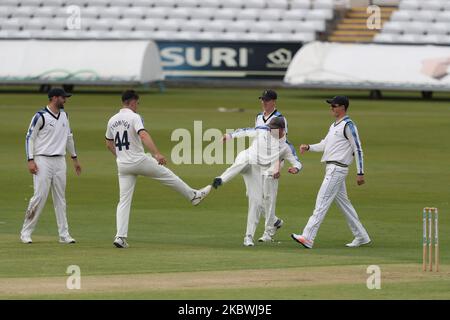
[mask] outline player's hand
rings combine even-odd
[[[159,154],[155,154],[154,157],[157,160],[158,164],[163,165],[165,165],[167,162],[165,158],[162,154],[158,153]]]
[[[300,150],[300,154],[302,154],[307,151],[309,150],[309,145],[307,144],[301,144],[299,148]]]
[[[37,174],[38,170],[38,168],[34,160],[30,160],[29,162],[28,160],[28,169],[31,174]]]
[[[77,158],[73,158],[73,163],[75,171],[78,176],[81,174],[82,169]]]
[[[300,170],[298,168],[294,167],[290,167],[288,170],[289,173],[293,174],[297,174]]]
[[[231,139],[231,138],[230,134],[224,134],[222,138],[222,143],[226,142],[226,141]]]
[[[363,185],[365,182],[364,175],[357,175],[357,184],[359,185]]]
[[[275,173],[274,172],[273,177],[275,179],[279,179],[281,174],[280,173],[279,171]]]

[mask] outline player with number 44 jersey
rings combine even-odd
[[[122,98],[123,108],[109,120],[106,132],[106,144],[108,148],[116,157],[118,171],[120,194],[120,199],[117,209],[117,233],[114,241],[114,245],[119,248],[127,248],[128,244],[126,240],[128,235],[128,230],[131,202],[137,177],[140,175],[149,177],[159,181],[164,185],[171,187],[182,195],[194,205],[196,205],[207,196],[211,189],[209,185],[204,188],[199,190],[193,189],[171,171],[165,167],[166,161],[165,157],[160,153],[148,132],[145,130],[143,119],[136,113],[139,102],[139,96],[134,90],[128,90],[123,93]],[[149,149],[152,155],[145,154],[143,144]]]

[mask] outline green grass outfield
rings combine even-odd
[[[90,299],[94,298],[203,299],[442,299],[450,299],[450,165],[450,94],[437,94],[435,100],[414,99],[417,93],[391,93],[383,100],[366,100],[367,92],[346,92],[351,98],[349,113],[358,126],[365,153],[366,185],[356,186],[356,170],[353,164],[347,181],[349,195],[374,242],[371,246],[353,249],[343,246],[353,239],[343,217],[335,206],[331,208],[320,230],[313,250],[306,251],[291,240],[289,235],[302,229],[311,213],[324,172],[319,153],[308,153],[301,158],[305,168],[297,177],[283,171],[279,188],[277,215],[285,220],[285,225],[277,234],[278,243],[260,244],[248,249],[242,245],[246,222],[247,202],[243,180],[239,177],[212,194],[196,208],[171,190],[154,181],[140,177],[134,195],[130,225],[128,250],[118,250],[112,246],[115,229],[115,210],[118,198],[118,187],[115,161],[104,145],[105,122],[120,108],[120,92],[110,91],[102,93],[87,92],[75,94],[66,105],[83,169],[82,176],[76,177],[69,159],[68,166],[67,203],[71,234],[79,242],[74,245],[58,244],[55,218],[50,199],[44,210],[30,246],[20,243],[19,234],[26,206],[32,194],[32,179],[26,168],[23,139],[34,112],[46,104],[46,96],[25,90],[8,93],[4,87],[0,93],[1,178],[0,195],[0,298]],[[260,107],[257,98],[262,89],[169,89],[166,93],[153,92],[142,94],[139,112],[144,118],[146,126],[162,152],[169,158],[175,142],[169,141],[174,128],[185,128],[193,132],[193,120],[203,120],[203,128],[234,128],[251,126]],[[289,120],[289,140],[295,144],[319,142],[333,120],[324,99],[339,92],[279,89],[279,109]],[[421,211],[424,206],[437,206],[440,211],[441,272],[430,274],[421,272],[421,244],[422,230]],[[175,165],[169,162],[169,167],[193,187],[204,187],[228,165]],[[82,276],[82,290],[66,290],[66,268],[70,265],[80,265]],[[381,269],[381,290],[368,290],[366,267],[377,264]],[[243,113],[219,113],[218,107],[245,108]],[[256,235],[263,233],[261,222]]]

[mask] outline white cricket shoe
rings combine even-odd
[[[272,242],[274,241],[272,237],[266,230],[263,235],[258,240],[258,242]]]
[[[66,244],[71,244],[76,243],[76,240],[74,239],[70,236],[66,236],[64,237],[60,237],[59,239],[59,243]]]
[[[273,238],[275,235],[278,229],[279,229],[283,226],[284,222],[282,219],[276,219],[278,220],[274,223],[273,227],[268,228],[268,230],[266,231],[271,238]]]
[[[351,243],[347,243],[346,246],[349,247],[357,247],[368,244],[371,242],[370,238],[360,238],[356,237]]]
[[[27,236],[21,235],[20,238],[22,242],[22,243],[27,244],[31,244],[32,242],[31,236]]]
[[[250,235],[246,235],[244,239],[244,241],[243,245],[248,247],[250,246],[254,246],[253,237]]]
[[[292,233],[291,236],[292,239],[300,244],[304,247],[308,249],[312,249],[313,245],[313,242],[307,239],[302,235],[300,235]]]
[[[116,237],[113,243],[117,248],[128,248],[129,246],[127,242],[125,237]]]
[[[210,192],[212,187],[210,185],[207,186],[199,190],[197,190],[195,191],[195,195],[191,202],[194,206],[198,205]]]

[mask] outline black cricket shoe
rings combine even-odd
[[[220,178],[215,178],[213,181],[212,187],[213,186],[216,190],[221,184],[222,186],[222,179]]]

